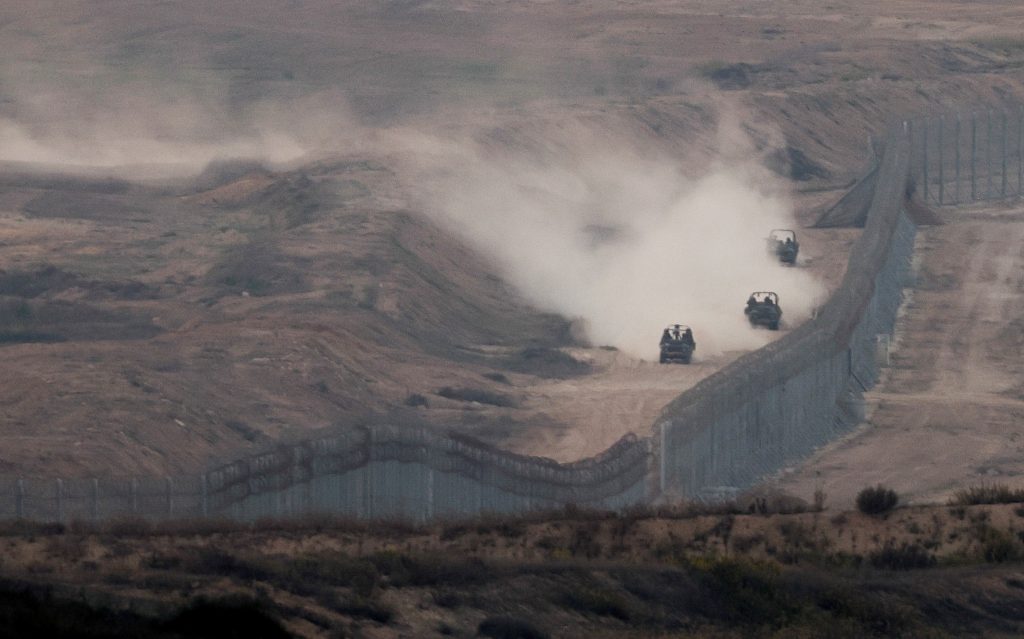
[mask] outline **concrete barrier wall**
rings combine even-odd
[[[864,232],[852,249],[849,268],[842,284],[816,318],[755,353],[748,354],[680,396],[666,408],[649,438],[627,437],[599,456],[568,464],[498,450],[463,436],[415,428],[371,426],[288,446],[238,460],[195,477],[91,480],[0,480],[0,517],[23,517],[42,520],[100,519],[131,514],[153,518],[221,516],[250,520],[325,512],[368,518],[401,518],[422,521],[438,517],[474,516],[485,512],[520,512],[568,505],[613,509],[669,498],[726,496],[753,483],[832,438],[859,420],[859,396],[877,379],[876,336],[891,333],[914,242],[914,227],[902,210],[908,158],[906,136],[900,132],[888,144],[870,188],[859,186],[854,200],[870,202]]]

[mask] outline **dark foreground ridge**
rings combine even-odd
[[[402,523],[321,518],[253,523],[201,520],[153,523],[142,520],[122,520],[101,525],[8,523],[0,533],[6,551],[0,570],[0,623],[18,636],[135,637],[308,636],[602,637],[895,636],[1018,636],[1024,629],[1024,535],[1018,534],[1024,512],[1019,503],[977,504],[977,494],[995,495],[995,490],[968,492],[952,505],[894,509],[879,513],[817,511],[792,498],[757,497],[744,504],[633,511],[618,515],[571,509],[523,518],[490,517],[417,527]]]

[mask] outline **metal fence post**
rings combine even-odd
[[[904,129],[906,133],[909,147],[908,174],[916,180],[918,175],[917,158],[917,150],[914,144],[914,129],[913,120],[906,120],[904,123]]]
[[[363,497],[362,502],[363,506],[361,516],[366,519],[372,519],[374,516],[374,499],[371,472],[374,467],[374,435],[373,426],[367,428],[366,449],[366,462],[363,468]]]
[[[165,477],[167,515],[169,518],[173,516],[173,482],[170,477]]]
[[[1018,114],[1018,134],[1017,138],[1018,166],[1018,196],[1024,195],[1024,106],[1020,106]]]
[[[664,419],[660,424],[659,432],[660,446],[660,453],[658,461],[659,465],[659,491],[661,497],[665,495],[667,483],[666,478],[666,458],[667,434],[666,430],[669,422]]]
[[[426,493],[424,519],[424,523],[428,522],[433,519],[435,510],[434,497],[434,469],[428,464],[426,464],[426,472],[427,476],[426,481]]]
[[[1007,194],[1007,146],[1006,142],[1007,132],[1007,116],[1004,109],[1001,113],[1001,153],[1002,157],[1001,174],[1001,197],[1005,198]]]
[[[960,204],[961,200],[960,186],[961,174],[961,151],[960,147],[961,127],[961,118],[958,112],[955,119],[954,134],[955,169],[955,185],[954,192],[955,204]]]
[[[928,172],[928,125],[927,118],[924,118],[922,122],[922,162],[923,202],[928,203],[928,196],[929,179]]]
[[[201,476],[201,501],[202,517],[208,517],[208,483],[207,474],[203,473]]]
[[[986,163],[986,188],[985,199],[991,198],[993,190],[992,164],[991,160],[992,144],[992,111],[990,108],[987,112],[986,126],[987,130],[986,144],[985,151],[986,155],[985,159]]]
[[[972,111],[971,118],[971,156],[970,165],[971,187],[971,201],[977,201],[976,184],[976,165],[977,143],[977,114]]]
[[[57,516],[57,523],[62,523],[64,519],[64,509],[63,498],[64,488],[62,479],[56,479],[56,494]]]
[[[19,518],[25,518],[25,487],[24,480],[19,478],[16,483],[16,516]]]
[[[91,502],[91,516],[94,521],[99,519],[99,492],[98,479],[92,479]]]
[[[944,116],[940,116],[938,123],[938,176],[939,182],[938,187],[938,202],[940,206],[944,204],[944,120]]]

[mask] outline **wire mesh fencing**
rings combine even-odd
[[[910,175],[924,203],[942,206],[1024,197],[1024,105],[920,118],[910,121],[910,145],[912,152]]]

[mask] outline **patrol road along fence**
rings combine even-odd
[[[653,455],[657,462],[657,493],[664,497],[713,497],[741,490],[826,442],[862,419],[860,397],[877,380],[876,347],[878,336],[891,334],[913,252],[915,228],[903,210],[909,163],[908,135],[902,130],[890,137],[877,171],[868,174],[874,185],[864,231],[852,248],[846,275],[836,292],[814,318],[768,346],[745,356],[695,386],[668,405],[655,426]]]
[[[0,480],[0,516],[43,520],[100,519],[129,515],[157,518],[209,516],[251,519],[329,512],[365,518],[403,518],[420,521],[441,517],[473,516],[486,512],[521,512],[569,505],[609,509],[682,497],[710,497],[743,489],[859,421],[858,399],[876,381],[875,338],[891,333],[913,247],[915,229],[902,208],[908,173],[908,134],[906,125],[891,136],[869,185],[858,187],[858,198],[871,197],[863,233],[853,247],[844,282],[815,318],[767,347],[743,357],[686,392],[667,406],[648,437],[627,436],[598,456],[567,464],[505,452],[460,435],[417,428],[369,426],[247,457],[193,477],[108,479]]]

